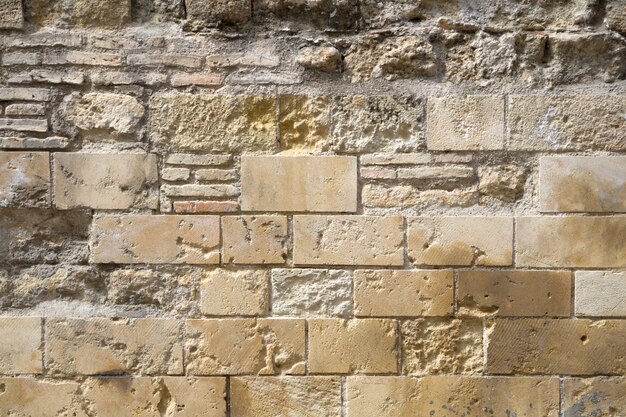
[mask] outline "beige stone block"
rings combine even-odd
[[[292,375],[305,374],[305,320],[291,319],[192,319],[187,321],[186,352],[187,372],[194,375],[238,375],[247,374],[270,375]]]
[[[433,417],[442,417],[451,415],[480,416],[486,415],[501,416],[553,417],[559,416],[559,380],[555,378],[524,378],[453,376],[427,376],[419,379],[399,376],[353,376],[347,378],[347,417],[411,417],[417,415],[416,410]]]
[[[156,155],[150,154],[93,154],[71,153],[54,153],[54,178],[55,200],[56,207],[60,209],[80,208],[109,209],[149,208],[155,210],[158,206],[158,172]]]
[[[343,156],[243,156],[241,160],[242,209],[250,211],[299,211],[322,212],[355,212],[357,208],[357,161],[355,157]]]
[[[403,249],[403,219],[399,216],[388,216],[384,217],[370,216],[357,216],[340,215],[336,216],[294,216],[293,224],[294,244],[294,264],[299,265],[365,265],[403,265],[404,260]]]
[[[223,216],[222,221],[223,257],[225,263],[246,264],[284,264],[287,254],[288,229],[287,217],[283,216]]]
[[[50,165],[48,152],[0,152],[0,207],[48,207],[50,203]]]
[[[357,270],[354,274],[354,292],[355,316],[446,316],[453,314],[454,295],[453,291],[454,279],[453,271],[445,270]]]
[[[79,388],[79,383],[72,381],[45,379],[23,378],[0,378],[0,416],[29,417],[72,416],[81,417],[88,417],[75,400],[75,394]]]
[[[622,126],[624,114],[626,110],[626,96],[614,94],[607,95],[599,94],[569,95],[547,95],[519,96],[509,96],[508,124],[509,134],[509,148],[513,150],[574,150],[597,149],[621,151],[626,145],[626,139],[623,134]]]
[[[425,190],[412,185],[364,184],[361,196],[363,206],[368,207],[396,208],[409,207],[415,209],[461,207],[468,207],[479,203],[478,194],[476,187],[456,189],[451,191],[442,189],[431,189]]]
[[[459,271],[456,292],[459,312],[464,315],[481,316],[489,315],[504,316],[543,316],[554,317],[561,316],[565,317],[570,315],[571,293],[571,272],[567,271],[496,270],[472,270],[470,271]]]
[[[5,374],[39,374],[43,373],[42,364],[42,320],[38,317],[2,317],[0,320],[0,373]]]
[[[245,151],[274,151],[277,147],[276,98],[267,96],[221,95],[176,93],[160,93],[152,96],[149,103],[150,113],[149,133],[151,139],[158,150],[183,151],[212,151],[216,152]]]
[[[540,167],[540,207],[543,212],[626,212],[626,157],[618,156],[558,156],[541,158]]]
[[[394,320],[384,319],[310,319],[309,324],[309,372],[322,374],[375,373],[397,373],[398,358],[397,341],[397,324]]]
[[[505,116],[503,96],[449,96],[447,97],[433,97],[428,99],[427,110],[426,137],[428,150],[457,151],[496,150],[504,148],[504,122]]]
[[[201,284],[201,298],[200,309],[203,314],[212,315],[224,315],[243,316],[266,315],[268,311],[269,295],[269,271],[261,270],[238,270],[217,269],[205,272]]]
[[[623,342],[626,336],[626,321],[619,320],[549,319],[496,319],[487,323],[487,333],[486,372],[497,374],[522,374],[597,375],[623,375],[626,371],[626,346]]]
[[[310,417],[341,417],[341,383],[339,377],[306,376],[308,377],[236,377],[231,379],[230,393],[232,417],[266,417],[287,416]]]
[[[92,414],[101,417],[139,416],[154,417],[168,416],[185,417],[226,417],[226,378],[166,377],[158,378],[141,377],[137,378],[120,377],[90,379],[83,383],[81,401]]]
[[[180,342],[182,335],[180,322],[173,319],[143,318],[139,319],[124,319],[120,320],[100,318],[87,319],[69,318],[48,318],[45,324],[46,343],[45,348],[46,368],[51,375],[86,375],[131,373],[145,375],[168,375],[183,374],[183,350]]]
[[[330,102],[328,97],[318,96],[305,96],[285,95],[279,97],[279,119],[280,141],[281,150],[290,150],[300,152],[305,152],[309,151],[318,152],[328,151],[331,147],[330,128]]]
[[[626,317],[626,272],[596,271],[577,271],[575,277],[575,314],[581,316],[594,316],[607,317],[611,316],[620,317]]]
[[[409,219],[407,237],[409,258],[415,265],[463,265],[472,266],[476,265],[505,266],[512,264],[513,240],[513,218],[505,217],[422,217]]]
[[[563,416],[566,417],[623,416],[626,409],[626,380],[623,378],[600,378],[576,379],[565,379],[563,391]]]
[[[541,267],[626,267],[626,216],[605,217],[601,216],[588,217],[576,216],[567,217],[521,217],[516,219],[516,262],[517,266]]]
[[[466,374],[483,372],[483,334],[482,321],[478,319],[427,318],[407,320],[401,323],[402,345],[402,373],[407,374],[423,375],[434,374]]]
[[[91,237],[91,257],[93,263],[160,263],[191,264],[219,264],[220,229],[218,216],[166,215],[123,215],[121,216],[101,216],[94,219]]]

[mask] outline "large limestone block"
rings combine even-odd
[[[186,325],[186,357],[188,373],[195,375],[236,375],[247,374],[270,375],[297,375],[305,373],[305,321],[296,319],[190,319]]]
[[[0,152],[0,207],[46,207],[50,205],[50,165],[48,152]]]
[[[222,221],[223,256],[225,263],[244,264],[284,264],[287,254],[288,226],[287,216],[223,216]]]
[[[43,373],[42,364],[42,320],[38,317],[4,317],[0,319],[0,373],[5,374],[39,374]]]
[[[398,356],[397,343],[397,326],[395,321],[387,319],[354,319],[350,320],[336,319],[310,319],[309,324],[309,371],[313,373],[330,374],[344,374],[356,372],[363,373],[397,373],[397,360]]]
[[[540,162],[540,206],[542,211],[547,212],[626,212],[626,157],[618,156],[558,156],[556,157],[543,157]]]
[[[203,314],[211,315],[244,316],[264,315],[268,312],[269,296],[269,272],[262,270],[240,270],[216,269],[205,272],[201,284],[201,298],[200,309]]]
[[[577,271],[575,278],[575,311],[576,315],[585,316],[594,316],[607,317],[611,316],[622,317],[626,317],[626,272],[596,271]]]
[[[45,326],[46,341],[45,352],[46,369],[53,375],[84,375],[138,373],[144,375],[174,375],[183,373],[183,356],[181,323],[173,319],[146,318],[117,320],[100,318],[88,319],[60,318],[47,318]]]
[[[374,216],[350,216],[346,215],[330,216],[314,216],[294,216],[293,224],[294,244],[294,264],[302,265],[403,265],[403,219],[399,216],[378,217]]]
[[[209,152],[272,151],[277,148],[276,98],[266,96],[220,95],[176,93],[162,93],[153,95],[150,100],[150,136],[156,148],[162,151],[205,151]]]
[[[505,217],[423,217],[408,219],[408,254],[411,261],[417,265],[463,265],[472,266],[477,265],[504,266],[512,264],[513,242],[513,218]]]
[[[322,212],[355,212],[357,208],[357,161],[355,157],[341,156],[243,156],[241,160],[241,171],[242,193],[241,204],[244,211],[299,211]]]
[[[83,208],[103,209],[158,208],[158,173],[156,156],[152,154],[94,154],[72,153],[56,153],[54,159],[54,182],[56,207],[60,209]]]
[[[453,311],[454,297],[453,291],[454,275],[452,271],[438,270],[357,270],[354,274],[354,288],[355,316],[444,316],[451,315]]]
[[[235,377],[230,380],[231,417],[266,417],[287,416],[310,417],[341,417],[341,382],[339,377],[308,376],[306,377]]]
[[[623,343],[626,337],[626,321],[618,320],[600,320],[596,321],[580,319],[496,319],[487,323],[487,356],[486,369],[487,373],[539,375],[551,374],[568,375],[623,375],[626,371],[626,345]]]
[[[215,264],[219,263],[220,228],[218,216],[162,215],[118,215],[114,216],[101,216],[94,219],[91,238],[91,257],[93,263],[166,263],[189,264]]]
[[[427,147],[432,150],[447,151],[461,151],[496,150],[504,148],[504,96],[451,96],[439,98],[429,98],[427,108],[427,128],[426,133]]]
[[[482,316],[486,315],[509,316],[544,316],[553,317],[570,315],[571,287],[571,272],[567,271],[496,270],[474,270],[470,271],[459,271],[456,290],[459,313],[466,315]]]
[[[563,417],[576,417],[611,416],[622,417],[626,408],[626,380],[623,378],[612,379],[599,377],[600,378],[572,379],[565,379],[563,387]]]
[[[568,217],[521,217],[516,219],[516,261],[518,266],[545,267],[626,267],[626,216],[616,216],[612,217],[596,216],[592,217],[570,216]]]

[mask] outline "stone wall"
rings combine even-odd
[[[28,417],[71,416],[244,417],[576,417],[626,417],[626,0],[0,0],[0,416]]]

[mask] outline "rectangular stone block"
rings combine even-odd
[[[115,67],[122,66],[123,62],[123,56],[117,54],[96,52],[74,51],[62,51],[60,52],[49,52],[44,54],[42,62],[46,65],[76,65],[99,66],[108,66]]]
[[[495,150],[504,149],[504,124],[505,116],[503,96],[450,96],[448,97],[433,97],[428,99],[427,109],[426,138],[428,149],[443,151],[462,151]]]
[[[158,205],[158,172],[156,154],[94,154],[72,153],[54,153],[54,182],[56,207],[60,209],[82,208],[103,209],[116,209],[145,208],[156,209]]]
[[[612,217],[596,216],[592,217],[570,216],[568,217],[521,217],[516,219],[516,262],[518,266],[537,267],[626,267],[626,216],[616,216]]]
[[[396,373],[398,369],[397,323],[393,320],[385,319],[310,319],[309,324],[309,372],[323,374],[376,373]]]
[[[212,184],[208,185],[204,184],[185,184],[181,185],[162,185],[161,190],[162,194],[172,197],[193,197],[216,198],[226,198],[239,196],[240,192],[239,188],[236,186],[228,184]]]
[[[273,269],[271,274],[272,290],[272,314],[280,316],[312,317],[317,316],[350,316],[352,312],[352,275],[349,271],[321,269]]]
[[[147,54],[129,54],[126,59],[128,65],[135,66],[157,66],[178,67],[199,69],[202,65],[202,58],[198,56],[186,55],[173,55],[149,53]]]
[[[69,144],[69,139],[62,137],[53,136],[45,138],[21,137],[16,137],[11,136],[7,137],[0,137],[0,149],[7,150],[19,150],[42,149],[57,149],[59,150],[67,148]]]
[[[91,257],[93,263],[163,263],[186,264],[219,264],[220,228],[218,216],[166,215],[117,215],[115,216],[101,216],[94,219],[91,238]]]
[[[50,203],[50,165],[48,152],[0,152],[0,207],[48,207]]]
[[[403,265],[403,219],[399,216],[389,216],[383,217],[338,215],[340,216],[294,216],[293,224],[294,244],[294,264],[299,265],[362,265],[366,266],[375,265]]]
[[[618,156],[559,156],[555,157],[542,157],[540,163],[540,207],[543,212],[626,212],[626,157]]]
[[[0,374],[43,374],[42,362],[43,358],[42,353],[42,319],[38,317],[0,317]],[[0,389],[0,397],[4,391]]]
[[[452,415],[479,416],[489,415],[500,416],[559,417],[559,378],[526,378],[451,376],[427,376],[419,379],[399,376],[352,376],[347,378],[347,417],[414,417],[417,409],[430,416],[441,417]]]
[[[602,320],[596,321],[581,319],[496,319],[487,323],[487,353],[486,372],[497,374],[521,374],[530,375],[534,374],[585,375],[623,375],[626,371],[626,345],[623,343],[626,337],[626,320]]]
[[[297,319],[191,319],[186,321],[186,353],[187,373],[194,375],[239,375],[246,374],[269,375],[300,375],[305,373],[305,321]]]
[[[284,264],[287,256],[288,226],[286,216],[223,216],[222,221],[223,261],[227,263],[242,264]]]
[[[626,317],[626,272],[596,271],[577,271],[575,277],[575,313],[580,316],[619,317]]]
[[[357,161],[355,157],[341,156],[242,156],[241,161],[242,209],[250,211],[299,211],[322,212],[355,212],[357,207]]]
[[[459,271],[456,291],[457,297],[458,309],[461,314],[480,316],[488,315],[505,316],[531,316],[566,317],[570,315],[571,285],[571,271],[495,270],[475,270],[471,271]]]
[[[623,378],[601,378],[571,379],[565,379],[563,390],[563,417],[573,417],[618,416],[622,415],[626,409],[626,380]]]
[[[45,326],[46,343],[45,348],[46,368],[51,375],[78,375],[119,374],[131,373],[145,375],[174,375],[183,373],[183,356],[181,323],[174,319],[143,318],[122,320],[99,318],[90,319],[66,318],[47,318]]]
[[[513,242],[513,218],[502,217],[419,217],[408,219],[408,228],[407,237],[409,258],[415,265],[463,265],[472,266],[476,265],[505,266],[512,264]]]
[[[269,271],[261,270],[239,270],[215,269],[204,273],[200,288],[201,296],[201,312],[208,315],[243,316],[262,316],[267,314],[269,301]]]
[[[0,118],[0,130],[8,130],[20,132],[47,132],[48,128],[48,124],[47,120],[43,119],[26,119],[4,118]]]
[[[1,397],[0,406],[0,416],[13,416],[44,417],[68,415],[85,416],[78,402],[75,402],[75,393],[80,388],[77,382],[64,380],[25,378],[0,378]]]
[[[18,29],[22,28],[24,22],[22,0],[0,0],[0,29]]]
[[[44,104],[22,103],[13,104],[6,106],[5,110],[5,114],[9,116],[40,116],[45,115],[46,108]]]
[[[454,296],[453,292],[454,278],[453,271],[439,270],[357,270],[354,274],[354,299],[356,316],[447,316],[453,313]]]
[[[231,213],[239,211],[239,204],[235,201],[175,201],[173,204],[174,211],[181,214],[192,213]]]
[[[0,101],[49,101],[51,97],[52,90],[48,89],[40,88],[10,88],[6,87],[4,88],[0,88]]]
[[[219,95],[206,94],[164,93],[152,95],[149,104],[150,112],[149,135],[156,148],[162,151],[194,151],[222,152],[241,151],[274,151],[277,147],[276,98],[267,96]]]
[[[590,150],[594,149],[621,151],[626,145],[626,140],[621,127],[626,109],[626,99],[625,95],[611,94],[558,95],[510,96],[509,101],[508,119],[509,139],[509,149],[514,150]]]
[[[165,158],[165,163],[171,165],[198,165],[219,166],[229,164],[232,160],[232,155],[228,154],[189,154],[176,153],[170,154]]]
[[[232,378],[230,387],[231,417],[266,417],[287,416],[310,417],[341,417],[341,382],[339,377],[307,376],[305,377],[238,377]]]

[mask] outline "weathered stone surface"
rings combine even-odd
[[[174,197],[194,197],[217,198],[237,197],[241,192],[237,186],[228,184],[194,184],[172,185],[166,185],[161,186],[161,193],[167,196]]]
[[[626,267],[626,217],[619,216],[613,217],[606,217],[602,216],[590,217],[572,216],[568,217],[521,217],[516,219],[516,262],[518,266],[553,267]]]
[[[284,264],[287,254],[288,225],[286,216],[223,216],[222,220],[223,240],[223,254],[225,263],[246,264]]]
[[[97,318],[93,319],[47,318],[45,325],[46,342],[45,353],[46,370],[53,375],[83,375],[137,373],[144,375],[162,375],[183,374],[183,350],[180,342],[182,335],[180,322],[173,319],[155,319],[151,318],[118,320]]]
[[[626,409],[626,382],[624,378],[614,379],[604,378],[570,379],[564,379],[563,400],[563,417],[578,417],[609,416],[613,415],[617,417],[623,416]]]
[[[424,217],[409,219],[407,240],[408,244],[408,254],[411,261],[417,265],[491,265],[504,266],[512,264],[513,240],[513,218],[503,217]]]
[[[87,262],[89,254],[88,242],[88,233],[91,222],[91,214],[86,211],[78,210],[63,212],[55,212],[50,210],[32,209],[13,210],[5,209],[0,209],[0,263],[25,263],[29,264],[40,263],[44,264],[55,263],[82,264]]]
[[[226,315],[241,316],[266,315],[269,307],[269,272],[262,270],[238,270],[217,269],[206,271],[201,283],[201,313],[209,315]]]
[[[423,190],[418,187],[410,185],[364,184],[362,191],[362,202],[365,207],[384,207],[382,208],[404,207],[421,208],[434,206],[447,208],[452,207],[467,207],[478,203],[478,194],[475,188],[467,188],[449,191],[444,189],[433,189]]]
[[[60,209],[83,208],[104,209],[157,208],[158,204],[157,186],[158,182],[158,173],[156,156],[152,154],[95,154],[73,153],[56,153],[54,157],[54,178],[55,200],[56,207]]]
[[[0,152],[0,207],[48,207],[50,203],[50,165],[48,152]]]
[[[22,27],[24,20],[23,18],[22,1],[18,0],[0,0],[0,29],[18,29]]]
[[[607,320],[595,321],[580,319],[497,319],[487,324],[487,353],[486,369],[487,373],[512,374],[607,375],[623,375],[626,370],[626,347],[623,342],[626,332],[626,322],[619,320]],[[562,349],[567,346],[567,353]]]
[[[361,373],[397,373],[397,357],[398,353],[397,340],[397,326],[395,321],[387,319],[353,319],[349,320],[337,319],[310,319],[309,324],[309,371],[313,373],[329,373],[344,374],[356,372]]]
[[[219,25],[222,24],[233,25],[245,23],[251,16],[252,9],[251,0],[221,0],[208,2],[204,0],[189,0],[185,2],[187,18],[201,21],[207,24]]]
[[[187,319],[186,350],[187,371],[194,375],[236,375],[247,374],[270,375],[297,375],[305,373],[305,320],[289,319]]]
[[[433,417],[443,417],[451,414],[461,413],[468,417],[484,416],[486,412],[490,415],[541,417],[557,417],[559,413],[559,380],[555,378],[515,378],[495,377],[485,378],[466,376],[427,376],[419,379],[399,376],[355,376],[347,378],[347,417],[408,417],[414,416],[417,409]]]
[[[305,47],[299,50],[296,58],[296,62],[303,67],[309,69],[332,73],[337,71],[341,68],[342,62],[342,57],[340,52],[334,47],[321,47]]]
[[[332,127],[333,147],[335,151],[348,153],[377,152],[413,152],[424,146],[423,121],[423,104],[421,99],[411,96],[370,96],[356,95],[352,96],[337,97],[333,103],[331,111],[333,120]]]
[[[581,157],[558,156],[542,158],[540,164],[540,200],[541,210],[545,212],[626,212],[626,157],[599,156]]]
[[[94,263],[160,263],[215,264],[219,263],[220,228],[218,216],[155,215],[117,215],[115,216],[101,216],[94,219],[91,238],[91,258]]]
[[[480,373],[483,369],[483,336],[482,321],[478,319],[427,318],[402,321],[401,325],[402,343],[402,372],[406,374],[425,375],[442,373],[446,374],[455,373]]]
[[[307,29],[314,27],[342,30],[353,29],[357,27],[359,18],[358,3],[353,0],[333,0],[321,2],[313,0],[254,0],[255,19],[261,17],[264,22],[268,20],[280,28],[287,27],[294,29]]]
[[[427,105],[427,128],[426,133],[427,147],[432,150],[454,151],[467,150],[471,151],[480,150],[496,150],[504,148],[504,96],[452,96],[451,97],[429,98]]]
[[[626,272],[596,271],[577,271],[575,277],[575,311],[576,315],[585,316],[600,316],[604,317],[613,316],[621,317],[626,316]]]
[[[357,208],[357,161],[355,157],[341,156],[242,156],[241,161],[242,209],[250,211],[272,211],[355,212]]]
[[[352,312],[352,274],[348,271],[320,269],[273,269],[271,274],[272,290],[272,314],[282,316],[310,317],[319,316],[350,316]]]
[[[279,119],[280,141],[281,150],[308,151],[328,151],[331,145],[330,130],[330,102],[328,97],[320,96],[315,97],[288,95],[284,95],[279,97]]]
[[[38,132],[42,133],[48,131],[48,124],[47,120],[35,119],[28,119],[4,118],[0,118],[0,130],[7,130],[19,132]]]
[[[144,109],[137,99],[129,95],[106,93],[90,93],[82,95],[76,93],[69,96],[64,100],[61,112],[63,116],[71,125],[76,127],[83,136],[92,139],[104,139],[112,136],[117,137],[134,133],[139,130],[139,124],[144,115]]]
[[[626,35],[626,3],[622,0],[610,1],[606,6],[606,22],[609,29],[616,31],[622,35]]]
[[[33,0],[26,3],[25,13],[29,20],[37,25],[44,26],[52,25],[64,27],[80,26],[87,27],[118,28],[130,22],[131,18],[131,0],[112,0],[107,2],[107,7],[102,7],[102,3],[97,0]]]
[[[43,373],[42,362],[42,319],[38,317],[2,317],[0,320],[0,372],[3,374],[39,374]],[[0,390],[3,394],[5,390]]]
[[[0,405],[0,415],[7,416],[48,417],[52,415],[75,415],[79,417],[86,417],[79,404],[74,402],[74,396],[79,387],[78,382],[27,378],[0,378],[0,386],[2,390]]]
[[[530,316],[566,317],[570,315],[571,287],[571,271],[561,271],[496,270],[476,270],[472,271],[459,271],[456,290],[459,313],[467,315]]]
[[[236,417],[273,417],[279,415],[296,415],[302,417],[341,417],[341,383],[339,378],[334,377],[308,376],[306,377],[236,377],[231,379],[230,393],[231,403],[231,416]]]
[[[454,276],[452,271],[416,270],[357,270],[354,274],[354,288],[355,316],[444,316],[451,315],[453,311],[454,297],[453,290]]]
[[[163,93],[153,95],[150,100],[150,136],[158,150],[166,151],[211,151],[218,152],[241,151],[271,151],[276,149],[277,124],[276,119],[276,99],[272,97],[232,95],[225,96],[204,94]]]
[[[20,88],[7,87],[3,88],[0,88],[0,101],[11,101],[15,100],[22,101],[48,101],[52,98],[52,93],[49,89],[41,88]]]
[[[294,247],[294,263],[298,265],[403,265],[403,219],[398,216],[377,217],[373,216],[341,216],[294,216],[293,225]]]
[[[626,108],[626,98],[622,95],[609,95],[592,94],[588,95],[557,95],[513,96],[509,97],[509,114],[508,118],[509,138],[509,148],[513,150],[544,150],[548,151],[565,150],[623,150],[626,146],[626,141],[620,128]]]
[[[495,198],[504,202],[513,202],[523,194],[526,177],[526,169],[520,165],[503,165],[480,167],[478,169],[479,184],[478,189],[481,195]]]

